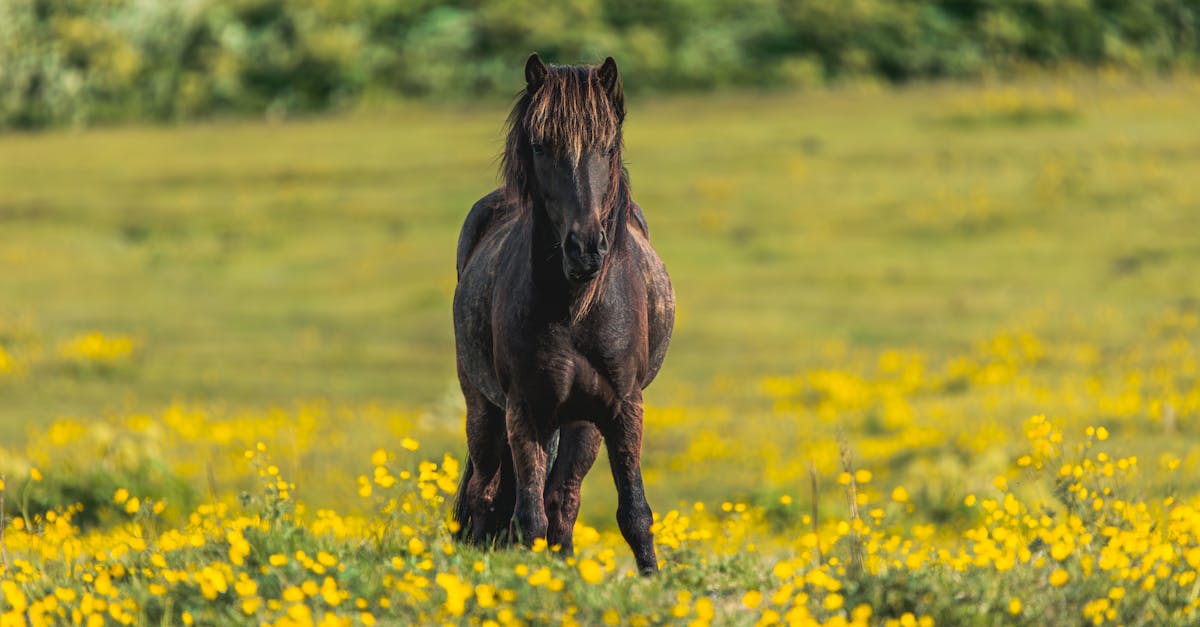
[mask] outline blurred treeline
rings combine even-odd
[[[285,112],[321,110],[376,96],[458,99],[513,93],[520,85],[520,64],[531,50],[559,62],[596,61],[609,54],[618,58],[630,89],[705,90],[724,86],[801,87],[858,78],[897,81],[1003,75],[1029,68],[1112,67],[1137,73],[1194,69],[1200,56],[1200,0],[448,0],[0,0],[0,126],[25,128],[120,119],[183,119],[221,112]]]

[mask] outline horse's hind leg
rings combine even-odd
[[[646,500],[640,462],[643,425],[643,412],[642,399],[639,395],[623,402],[612,419],[603,422],[601,426],[609,456],[610,465],[618,495],[617,521],[623,536],[631,547],[640,571],[644,574],[656,572],[658,568],[653,542],[652,523],[652,512]]]
[[[468,520],[458,520],[461,525],[469,525],[469,529],[462,529],[463,535],[475,544],[486,544],[507,527],[512,514],[512,492],[510,487],[505,495],[505,482],[502,475],[507,465],[504,459],[508,454],[508,449],[503,410],[490,403],[480,392],[464,384],[463,389],[467,407],[466,431],[472,473],[466,482],[464,494],[459,498],[465,498]]]
[[[596,459],[602,440],[599,430],[591,422],[574,422],[561,427],[558,455],[550,472],[545,491],[545,504],[548,521],[547,541],[551,546],[560,545],[563,556],[573,555],[573,527],[578,515],[582,482]]]

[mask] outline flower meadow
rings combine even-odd
[[[473,103],[469,108],[381,102],[329,118],[206,121],[162,128],[140,126],[0,136],[0,602],[0,625],[221,625],[394,624],[771,625],[1194,625],[1200,596],[1200,394],[1196,144],[1200,83],[1194,75],[1122,76],[1116,68],[1098,74],[880,90],[870,83],[794,94],[754,93],[632,99],[626,133],[631,178],[680,299],[673,343],[661,375],[647,391],[643,467],[662,573],[641,578],[614,522],[616,498],[604,459],[585,482],[573,558],[548,546],[479,548],[453,543],[449,517],[465,455],[462,400],[455,382],[449,304],[455,283],[452,251],[464,213],[492,185],[506,104]]]
[[[1198,428],[1200,315],[1174,308],[1151,319],[1138,342],[1123,346],[1098,344],[1108,313],[1079,322],[1074,332],[1043,334],[1043,316],[1032,316],[955,354],[822,347],[824,367],[752,381],[729,407],[680,399],[650,406],[646,414],[645,463],[662,574],[640,578],[614,523],[601,468],[584,488],[585,515],[575,530],[577,555],[565,558],[552,547],[478,549],[452,542],[449,512],[462,467],[458,407],[406,408],[311,401],[266,408],[178,403],[152,410],[58,419],[0,458],[4,482],[0,625],[421,624],[752,625],[1193,624],[1200,620],[1200,489],[1195,479],[1198,457],[1187,444]],[[62,346],[62,358],[81,363],[126,359],[136,340],[98,332]],[[22,377],[14,346],[0,377]]]

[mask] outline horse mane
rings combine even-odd
[[[506,123],[507,133],[501,167],[506,199],[516,210],[518,219],[533,219],[531,208],[536,193],[531,142],[563,147],[576,159],[586,148],[611,147],[610,182],[600,215],[613,254],[622,249],[627,233],[627,221],[631,213],[631,198],[629,178],[622,160],[623,145],[621,129],[624,117],[623,95],[618,81],[615,93],[607,92],[601,84],[597,67],[548,65],[546,74],[540,85],[531,91],[528,86],[520,92]],[[606,257],[597,277],[588,283],[572,307],[572,322],[579,322],[598,300],[611,260],[612,255]]]

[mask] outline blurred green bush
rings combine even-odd
[[[1194,69],[1200,56],[1200,0],[750,0],[452,0],[444,3],[427,0],[3,0],[0,4],[0,128],[28,128],[124,119],[182,119],[220,112],[282,113],[321,110],[373,96],[462,99],[513,92],[519,85],[519,65],[531,50],[557,62],[595,61],[610,53],[619,59],[631,89],[706,89],[725,86],[805,87],[838,80],[877,77],[888,81],[1006,74],[1026,68],[1113,67],[1138,73]]]

